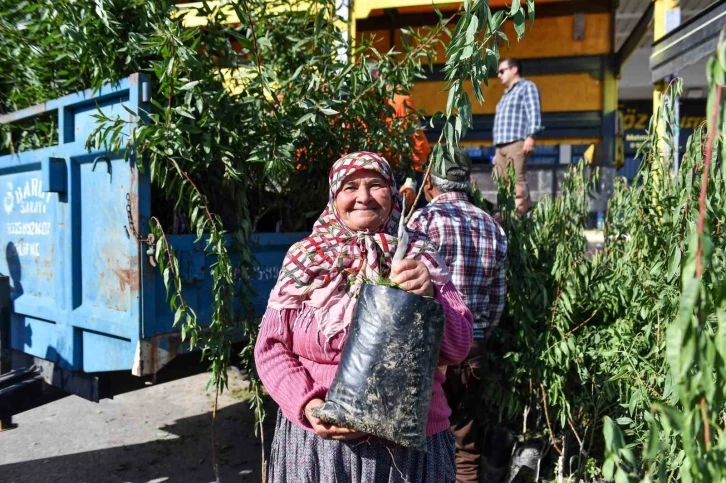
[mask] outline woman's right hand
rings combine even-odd
[[[366,435],[365,433],[327,423],[316,417],[312,413],[313,409],[323,404],[324,400],[315,398],[309,401],[306,405],[304,411],[306,417],[315,432],[324,439],[345,440],[351,440],[358,439]]]

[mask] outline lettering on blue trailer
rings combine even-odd
[[[11,222],[7,224],[7,233],[11,235],[38,236],[48,236],[51,231],[51,222]]]
[[[16,186],[11,182],[7,182],[7,191],[3,197],[3,207],[5,214],[15,220],[27,218],[34,219],[38,214],[42,220],[48,212],[48,206],[51,200],[51,193],[43,192],[43,181],[38,178],[31,178]],[[4,226],[6,234],[16,237],[50,237],[52,230],[52,225],[50,221],[7,221]],[[12,251],[11,255],[17,257],[41,257],[41,243],[32,239],[18,238],[9,249]]]
[[[267,265],[265,266],[255,267],[255,271],[257,276],[257,280],[276,280],[279,274],[281,267],[274,265]]]
[[[47,211],[47,205],[50,201],[52,193],[43,191],[42,180],[34,178],[27,181],[22,186],[14,187],[12,183],[8,183],[8,190],[3,201],[3,206],[6,214],[10,214],[17,210],[21,214],[45,214]]]
[[[40,243],[29,243],[22,241],[20,241],[15,244],[8,246],[7,250],[9,251],[8,255],[11,257],[28,257],[26,256],[40,257]]]

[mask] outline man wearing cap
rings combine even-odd
[[[445,261],[452,275],[452,280],[474,316],[474,341],[467,359],[458,365],[448,367],[444,387],[449,404],[452,409],[451,422],[456,441],[457,482],[480,482],[480,471],[482,430],[477,415],[481,362],[484,340],[498,323],[504,307],[506,292],[506,262],[507,240],[503,230],[491,216],[471,203],[467,196],[471,173],[471,160],[465,150],[456,147],[453,160],[446,151],[441,169],[424,182],[424,194],[429,203],[414,214],[408,226],[415,231],[426,233]]]
[[[526,177],[527,161],[530,155],[534,151],[536,135],[541,129],[540,95],[535,83],[523,78],[520,63],[515,59],[505,59],[499,64],[498,77],[506,90],[496,107],[493,130],[493,142],[496,148],[494,163],[499,176],[506,177],[506,165],[512,164],[515,172],[515,201],[517,214],[522,216],[529,210],[531,203]]]

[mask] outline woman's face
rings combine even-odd
[[[369,170],[359,170],[344,179],[342,186],[335,199],[336,212],[345,225],[353,231],[362,231],[366,230],[375,231],[382,227],[391,213],[392,203],[391,191],[384,178],[379,173]]]

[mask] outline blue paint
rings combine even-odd
[[[137,344],[142,339],[175,331],[161,275],[150,263],[146,251],[130,234],[126,208],[128,195],[131,199],[135,225],[145,234],[151,213],[151,188],[148,175],[138,171],[135,156],[101,150],[87,151],[85,141],[97,124],[93,116],[100,108],[109,118],[119,116],[130,123],[124,132],[129,133],[135,119],[126,109],[143,116],[150,107],[143,99],[148,80],[144,75],[136,74],[115,84],[66,96],[28,109],[0,116],[0,123],[12,122],[55,110],[58,114],[59,145],[0,157],[0,273],[11,277],[11,345],[13,349],[56,362],[63,368],[78,371],[99,372],[131,369]],[[194,234],[168,238],[180,260],[184,297],[203,322],[210,322],[213,296],[210,268],[215,259],[204,254],[202,242],[195,242]],[[305,234],[256,234],[252,242],[252,251],[257,261],[253,281],[255,311],[262,314],[287,248]]]
[[[194,308],[200,322],[206,325],[211,322],[213,301],[211,267],[216,260],[214,256],[203,256],[204,241],[195,242],[196,235],[174,235],[168,238],[178,259],[180,275],[184,281],[182,295],[187,303]],[[255,259],[254,272],[250,278],[254,292],[252,299],[256,315],[264,314],[270,292],[277,279],[283,259],[289,247],[304,237],[306,233],[265,233],[252,235],[251,246],[253,255]],[[173,316],[166,303],[166,292],[162,277],[157,275],[155,279],[155,291],[153,295],[155,312],[151,313],[144,317],[143,334],[145,338],[173,331]],[[238,265],[239,261],[232,251],[231,258],[234,265]],[[245,317],[239,306],[239,318]],[[149,295],[145,293],[145,302]]]

